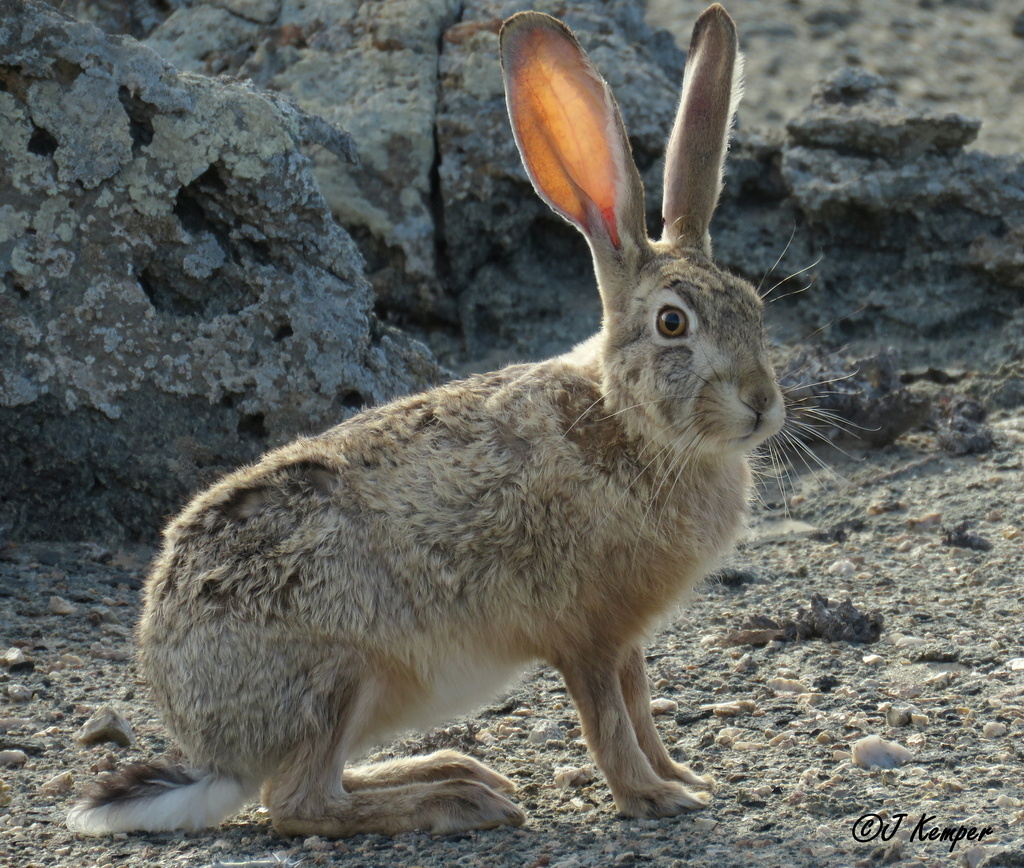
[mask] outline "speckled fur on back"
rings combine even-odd
[[[613,97],[570,32],[549,16],[524,12],[505,23],[501,43],[510,118],[528,173],[541,196],[582,231],[592,249],[605,315],[601,333],[563,357],[480,375],[367,411],[319,436],[301,439],[232,474],[196,498],[166,530],[164,547],[149,578],[138,636],[140,666],[165,724],[188,758],[187,766],[137,766],[95,790],[68,818],[71,828],[90,833],[137,829],[192,829],[219,822],[261,792],[276,828],[283,834],[342,836],[365,832],[446,831],[523,823],[524,815],[507,797],[513,783],[468,757],[450,751],[374,766],[346,767],[347,758],[401,730],[435,725],[488,699],[534,660],[559,668],[580,713],[587,742],[623,814],[658,818],[701,807],[709,797],[686,789],[711,785],[669,757],[652,723],[642,649],[645,636],[730,547],[743,523],[750,483],[747,453],[782,426],[782,401],[765,351],[760,298],[749,285],[713,267],[707,229],[717,195],[736,86],[736,35],[729,16],[716,4],[698,20],[666,175],[688,185],[666,196],[665,236],[652,243],[644,231],[643,192]]]

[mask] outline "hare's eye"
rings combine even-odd
[[[665,337],[674,338],[686,336],[689,330],[689,322],[686,312],[674,306],[665,306],[659,312],[657,318],[657,327],[660,334]]]

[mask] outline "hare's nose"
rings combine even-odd
[[[741,401],[758,415],[759,417],[770,410],[776,401],[777,390],[766,384],[751,386],[743,389],[740,394]]]

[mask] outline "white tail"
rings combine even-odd
[[[151,766],[130,768],[70,810],[66,823],[70,831],[91,835],[136,831],[194,831],[217,825],[243,807],[254,795],[237,780],[210,773],[197,777],[176,769],[170,775],[166,769]]]

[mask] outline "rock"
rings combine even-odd
[[[305,142],[351,157],[351,141],[328,124],[247,85],[177,74],[149,49],[69,19],[37,0],[0,0],[0,65],[9,70],[0,101],[0,362],[0,519],[14,522],[13,535],[72,538],[154,537],[161,523],[194,490],[211,478],[300,433],[327,428],[359,408],[438,381],[442,375],[425,348],[377,322],[360,255],[351,237],[334,222],[300,146]]]
[[[990,551],[993,547],[991,540],[969,530],[969,522],[963,521],[951,528],[943,528],[942,540],[945,545],[981,551]]]
[[[136,743],[135,736],[128,721],[110,705],[104,705],[93,713],[75,736],[75,741],[82,746],[111,742],[123,747],[128,747]]]
[[[26,662],[26,658],[22,649],[15,647],[10,647],[0,659],[0,664],[6,668],[10,668],[20,666]]]
[[[815,332],[833,344],[864,340],[901,346],[905,355],[936,363],[949,351],[944,341],[961,341],[966,318],[994,323],[973,346],[988,350],[1012,315],[1021,305],[1022,264],[1016,238],[1024,226],[1024,155],[994,156],[964,148],[977,132],[979,122],[953,114],[941,115],[902,107],[884,82],[861,69],[847,69],[825,80],[808,109],[789,124],[785,139],[740,131],[732,148],[723,199],[711,229],[717,259],[781,296],[793,292],[786,332],[794,336]],[[799,227],[788,241],[778,237],[780,225]],[[800,293],[808,269],[810,292]]]
[[[63,616],[68,616],[76,614],[78,610],[71,602],[62,597],[54,595],[49,598],[48,608],[51,613]]]
[[[556,722],[549,720],[540,720],[529,733],[526,740],[531,744],[538,745],[543,745],[550,741],[564,741],[565,737],[564,731]]]
[[[915,722],[914,717],[920,718],[924,717],[916,706],[908,705],[892,705],[885,712],[886,721],[890,727],[905,727]]]
[[[589,765],[579,767],[573,766],[556,768],[553,777],[555,785],[564,791],[570,788],[580,787],[590,783],[596,779],[596,770],[594,766]]]
[[[665,698],[656,698],[651,701],[650,706],[651,714],[657,716],[657,715],[674,714],[678,709],[678,702]]]
[[[66,771],[53,776],[40,787],[40,792],[47,795],[58,795],[67,793],[71,791],[74,785],[73,777],[71,772]]]
[[[12,702],[21,703],[29,702],[33,696],[33,691],[22,684],[10,684],[7,688],[7,692],[8,696]]]
[[[982,122],[953,113],[938,115],[923,112],[909,113],[897,107],[894,92],[884,79],[863,69],[847,67],[832,74],[816,88],[810,107],[786,126],[796,145],[907,161],[928,153],[961,150],[976,138]]]
[[[14,768],[25,765],[28,759],[27,755],[24,751],[15,749],[9,749],[7,750],[0,750],[0,767]]]
[[[849,358],[821,347],[799,344],[785,351],[777,366],[780,385],[787,397],[787,412],[793,433],[805,441],[857,442],[874,446],[884,446],[894,441],[899,435],[928,421],[932,408],[932,401],[918,390],[904,387],[901,381],[898,352],[892,346],[865,357]]]
[[[800,694],[808,692],[808,686],[798,680],[787,678],[774,678],[768,680],[767,686],[778,694]]]
[[[945,400],[938,415],[936,439],[941,448],[948,453],[955,456],[987,453],[995,447],[995,438],[992,430],[986,423],[986,411],[979,402],[966,396]]]
[[[758,707],[756,702],[752,700],[737,700],[732,702],[716,704],[712,707],[712,712],[716,717],[723,718],[729,718],[736,717],[756,711]]]
[[[877,735],[869,735],[855,742],[852,747],[852,759],[855,764],[866,769],[873,767],[887,769],[896,768],[913,759],[914,754],[898,743],[886,741]]]
[[[855,565],[847,559],[842,559],[832,563],[826,571],[830,575],[839,577],[852,575],[856,570]]]
[[[1008,728],[1004,723],[991,721],[985,723],[983,726],[983,735],[987,738],[999,738],[1007,734]]]

